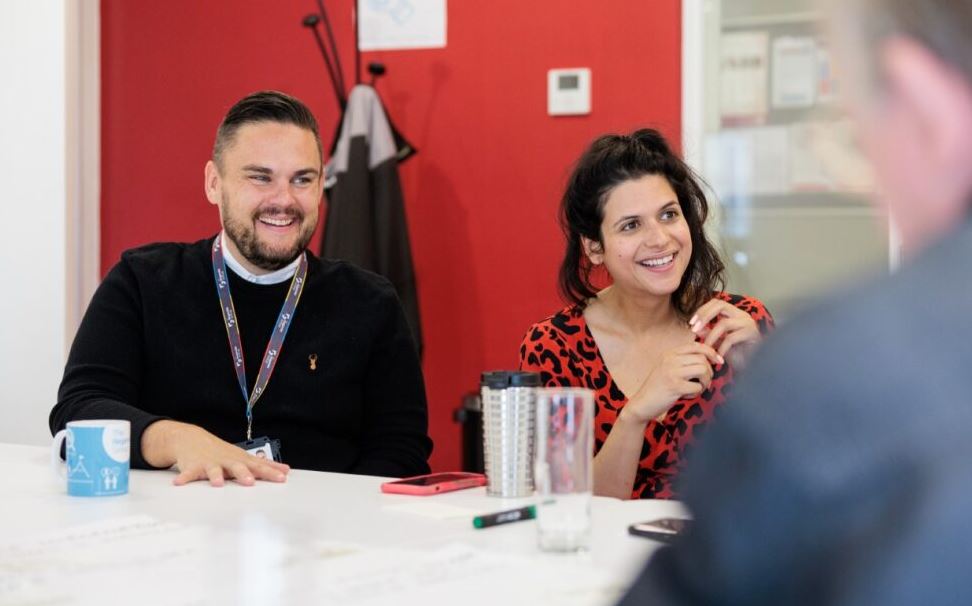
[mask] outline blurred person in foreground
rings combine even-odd
[[[972,226],[968,214],[972,183],[972,2],[965,0],[847,0],[834,7],[834,35],[848,99],[879,182],[879,198],[900,228],[907,260],[898,272],[836,296],[769,338],[752,361],[723,414],[702,439],[686,471],[681,494],[697,520],[690,532],[656,553],[621,604],[883,605],[972,603],[972,519],[972,405],[968,397],[972,341]]]

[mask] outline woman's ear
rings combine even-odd
[[[588,258],[592,265],[597,266],[602,264],[604,259],[603,247],[601,243],[582,236],[581,239],[585,254]]]

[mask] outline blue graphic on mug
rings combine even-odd
[[[128,492],[129,463],[129,430],[127,424],[114,423],[92,426],[85,422],[73,422],[68,424],[65,439],[65,450],[67,465],[68,494],[75,496],[99,496],[120,495]]]

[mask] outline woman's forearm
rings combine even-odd
[[[593,460],[594,494],[601,496],[608,496],[624,499],[630,499],[644,441],[645,423],[632,418],[622,409],[601,448]]]

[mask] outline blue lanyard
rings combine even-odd
[[[244,399],[247,403],[246,412],[247,425],[246,440],[252,440],[252,430],[253,408],[265,390],[276,364],[285,338],[291,323],[304,286],[307,270],[306,252],[302,254],[263,357],[252,393],[248,392],[242,343],[234,305],[232,300],[226,267],[221,244],[221,236],[216,236],[212,249],[212,258],[213,270],[232,357],[236,374]]]

